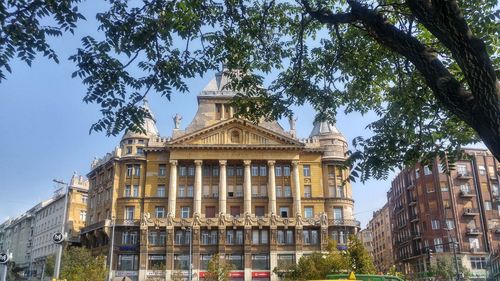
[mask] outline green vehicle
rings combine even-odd
[[[377,275],[359,274],[355,274],[356,280],[371,281],[402,281],[404,280],[400,278],[395,276],[385,275]],[[326,276],[327,281],[328,280],[348,280],[349,274],[331,274]]]

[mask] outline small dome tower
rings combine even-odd
[[[347,141],[343,134],[339,131],[335,125],[326,121],[316,121],[312,130],[309,137],[312,138],[318,138],[321,147],[325,148],[325,152],[323,156],[323,160],[346,160],[347,156],[346,154],[348,146]]]

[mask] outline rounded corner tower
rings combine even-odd
[[[335,125],[326,121],[316,121],[312,130],[309,137],[318,139],[321,147],[325,150],[322,158],[323,161],[333,160],[334,161],[345,161],[347,158],[347,150],[348,148],[347,141],[344,135],[339,131]]]

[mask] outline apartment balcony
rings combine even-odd
[[[408,186],[407,185],[407,190],[411,190],[411,189],[415,188],[415,183],[414,182],[410,182]]]
[[[464,209],[463,215],[466,216],[475,216],[479,214],[479,210],[475,208],[468,208]]]
[[[350,219],[329,219],[328,222],[329,226],[345,226],[360,227],[360,222],[356,220]]]
[[[482,233],[479,229],[473,228],[467,228],[466,230],[466,234],[470,236],[476,236],[481,234]]]
[[[466,191],[462,190],[461,192],[460,190],[460,197],[463,198],[470,198],[475,197],[475,194],[471,191]]]
[[[457,177],[459,179],[471,179],[472,177],[471,173],[468,171],[464,172],[458,172]]]
[[[414,214],[411,214],[410,217],[410,222],[418,222],[419,220],[419,219],[418,215]]]
[[[421,239],[422,239],[422,236],[421,232],[412,232],[412,239],[416,240]]]
[[[417,199],[415,198],[410,197],[409,202],[409,206],[412,206],[417,204]]]
[[[493,195],[492,200],[493,202],[498,203],[500,202],[500,196],[498,195]]]

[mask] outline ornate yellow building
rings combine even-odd
[[[146,134],[126,133],[118,147],[102,159],[95,160],[89,173],[90,185],[87,225],[82,231],[83,241],[94,253],[107,255],[109,261],[114,222],[113,277],[127,276],[133,280],[171,279],[173,275],[181,275],[187,278],[191,263],[193,280],[203,280],[209,260],[216,254],[233,265],[232,280],[277,280],[278,276],[271,271],[279,265],[297,261],[302,256],[312,252],[325,250],[328,237],[337,240],[341,246],[346,243],[347,235],[357,231],[359,224],[353,217],[353,201],[350,183],[346,183],[345,155],[347,148],[346,140],[333,124],[316,123],[309,138],[300,140],[296,137],[294,120],[290,119],[290,130],[286,131],[276,122],[261,122],[257,124],[233,117],[233,108],[227,104],[235,94],[222,88],[227,82],[225,75],[217,74],[198,96],[198,110],[193,120],[184,130],[180,129],[181,116],[174,116],[175,127],[171,138],[160,138],[154,119],[145,120]]]

